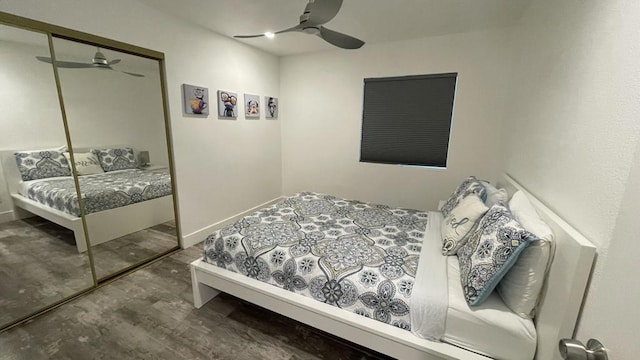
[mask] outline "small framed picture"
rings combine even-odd
[[[265,99],[265,118],[268,119],[277,119],[278,115],[278,98],[266,96]]]
[[[183,85],[184,110],[186,114],[195,115],[200,115],[207,116],[209,113],[209,104],[208,89],[204,87],[186,84]]]
[[[230,119],[237,119],[237,94],[229,91],[218,90],[218,112],[219,118]]]
[[[245,119],[260,119],[260,107],[259,96],[255,95],[246,94],[244,95],[245,107]]]

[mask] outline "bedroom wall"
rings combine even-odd
[[[35,55],[42,55],[44,51],[48,51],[46,38],[38,33],[24,38],[29,44],[18,43],[11,41],[0,41],[0,87],[0,133],[1,134],[13,134],[13,136],[0,136],[0,151],[8,151],[36,149],[49,147],[56,148],[66,145],[66,141],[53,73],[50,67],[31,66],[27,59],[35,59]],[[0,223],[13,219],[13,208],[5,181],[2,163],[0,160]],[[14,165],[9,160],[8,165]]]
[[[610,357],[617,359],[636,359],[640,346],[631,336],[636,332],[635,325],[640,316],[637,304],[640,285],[635,277],[629,256],[640,251],[635,235],[639,230],[637,221],[640,178],[638,151],[640,135],[639,106],[640,91],[637,61],[640,56],[638,16],[640,12],[640,2],[629,0],[589,2],[576,0],[558,1],[533,1],[514,35],[515,57],[507,118],[508,131],[504,141],[508,155],[505,169],[581,232],[598,247],[598,257],[577,331],[577,338],[584,341],[591,337],[598,337],[611,350]]]
[[[176,170],[177,192],[183,237],[188,245],[204,239],[211,225],[247,209],[276,198],[281,194],[280,121],[245,121],[242,114],[234,121],[217,119],[215,104],[210,108],[212,114],[205,118],[188,117],[182,114],[181,84],[185,83],[206,86],[212,99],[217,89],[235,91],[239,94],[248,93],[279,96],[279,71],[277,58],[211,32],[163,14],[140,3],[122,0],[103,2],[95,0],[85,1],[66,0],[53,2],[30,0],[2,0],[0,10],[110,38],[163,52],[166,58],[169,103]]]
[[[502,155],[500,142],[508,72],[511,65],[507,29],[492,30],[381,44],[369,44],[355,52],[337,50],[307,55],[284,57],[281,61],[281,94],[280,115],[282,120],[283,148],[283,193],[290,194],[304,190],[330,193],[344,197],[420,209],[435,209],[437,202],[450,194],[464,177],[472,174],[492,181],[498,178]],[[447,169],[363,163],[359,162],[362,111],[363,78],[419,74],[459,72]]]

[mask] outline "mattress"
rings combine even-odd
[[[205,240],[204,261],[340,308],[370,318],[411,331],[410,301],[428,221],[428,212],[391,207],[341,199],[329,195],[305,192],[285,199],[214,233]],[[446,266],[441,272],[446,278]]]
[[[512,312],[503,302],[498,294],[494,292],[482,305],[471,308],[466,303],[460,281],[459,265],[457,256],[449,256],[447,260],[449,297],[449,303],[446,318],[446,330],[442,341],[455,345],[498,359],[519,360],[532,360],[535,354],[537,341],[536,330],[532,320],[523,318]]]
[[[97,174],[80,176],[78,178],[86,213],[88,214],[120,207],[172,194],[171,185],[171,178],[167,169],[148,170],[128,169]],[[74,216],[80,216],[80,210],[74,181],[72,177],[56,177],[50,178],[20,182],[18,189],[19,194],[39,203]]]

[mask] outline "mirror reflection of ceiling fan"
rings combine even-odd
[[[121,62],[120,59],[107,60],[106,56],[98,48],[91,62],[86,62],[56,61],[56,66],[60,68],[78,68],[76,69],[89,68],[106,69],[110,70],[119,71],[126,74],[137,77],[144,77],[144,75],[115,69],[110,66]],[[40,61],[45,62],[51,64],[53,60],[49,57],[37,56],[35,57]]]
[[[357,49],[363,46],[365,42],[351,36],[326,28],[323,25],[333,19],[337,14],[342,6],[343,0],[310,0],[301,16],[299,24],[293,27],[273,33],[268,33],[253,35],[236,35],[235,38],[253,38],[265,36],[272,37],[276,34],[291,32],[301,32],[319,37],[333,45],[345,49]]]

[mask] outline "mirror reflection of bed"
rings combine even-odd
[[[57,67],[66,123],[63,118],[47,35],[0,24],[0,126],[0,293],[0,328],[93,287],[102,279],[106,279],[178,247],[159,62],[152,59],[53,37],[56,61],[90,63],[97,51],[119,66],[111,68],[81,67],[69,68],[58,62]]]
[[[97,49],[106,57],[108,62],[119,60],[118,65],[110,69],[58,68],[70,136],[74,148],[75,162],[84,209],[98,279],[135,265],[155,255],[177,247],[171,182],[158,61],[68,40],[54,38],[57,59],[82,63],[93,57]]]

